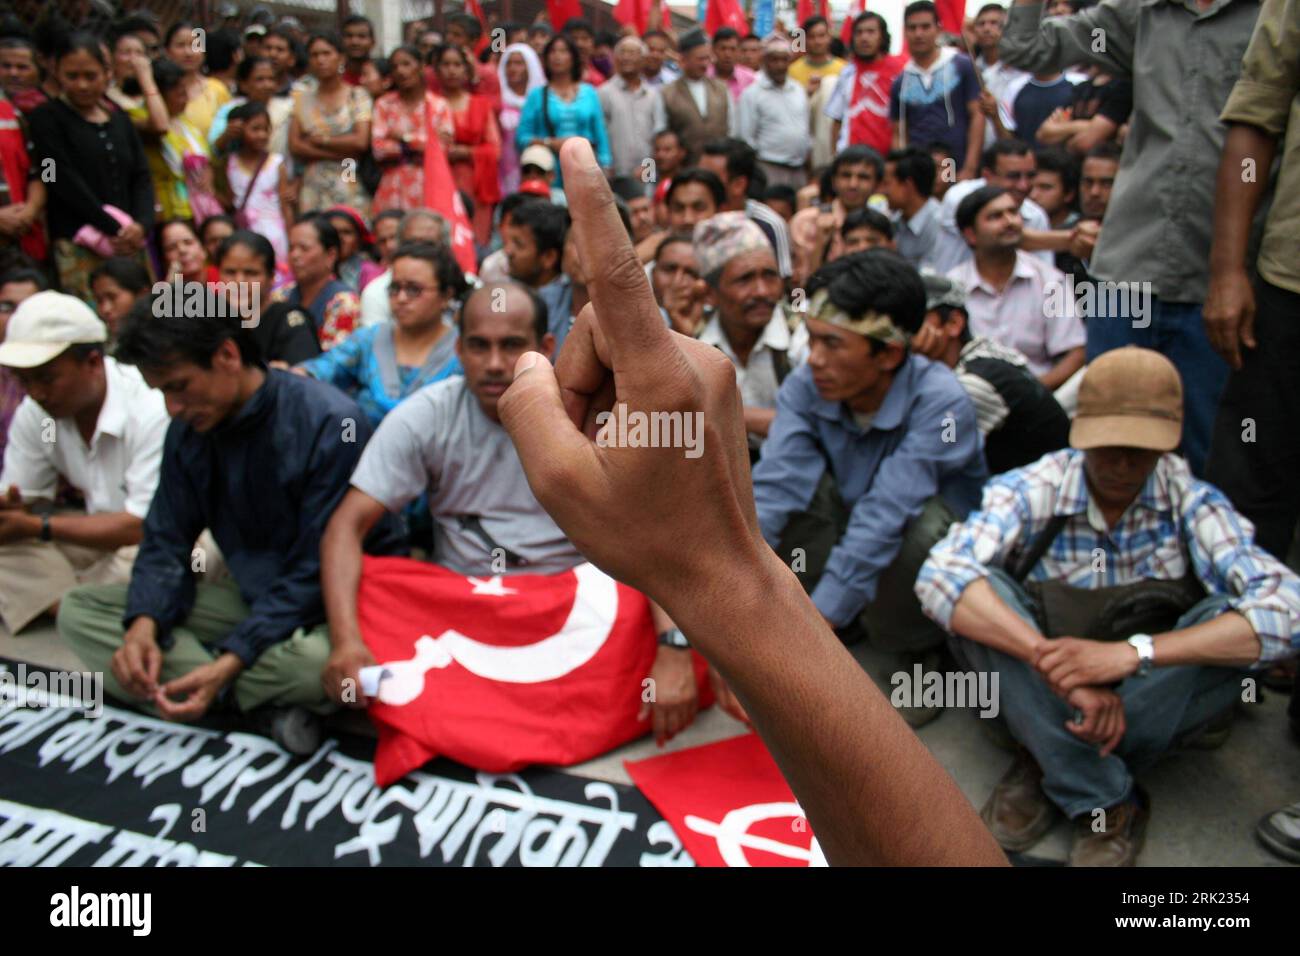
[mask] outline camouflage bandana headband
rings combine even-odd
[[[834,325],[886,344],[898,344],[906,347],[909,343],[909,337],[896,326],[889,315],[870,310],[855,318],[850,316],[831,301],[828,289],[823,288],[816,293],[809,302],[808,318]]]

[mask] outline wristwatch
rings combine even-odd
[[[1154,663],[1154,646],[1152,637],[1147,634],[1135,634],[1127,639],[1128,643],[1137,651],[1139,662],[1135,676],[1144,677],[1148,675]]]
[[[48,513],[41,516],[41,524],[39,537],[41,541],[46,542],[52,541],[52,536],[50,520],[50,516]]]
[[[686,637],[682,631],[677,627],[673,627],[665,630],[657,635],[658,644],[661,646],[667,646],[682,649],[686,649],[690,647]]]

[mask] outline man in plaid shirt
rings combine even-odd
[[[1247,670],[1300,651],[1300,578],[1253,542],[1253,528],[1216,488],[1193,477],[1184,460],[1171,453],[1181,439],[1182,385],[1173,364],[1154,351],[1128,347],[1101,355],[1086,372],[1068,448],[989,481],[980,507],[933,548],[916,581],[916,592],[927,614],[954,635],[953,650],[970,668],[999,674],[1001,711],[1021,753],[984,808],[982,816],[1005,850],[1027,850],[1051,828],[1058,808],[1077,824],[1071,865],[1132,865],[1140,849],[1150,808],[1132,773],[1166,751],[1231,715]],[[1102,625],[1106,613],[1076,613],[1082,608],[1113,611],[1117,604],[1139,605],[1134,593],[1167,595],[1178,590],[1192,595],[1177,605],[1176,624],[1148,635]]]

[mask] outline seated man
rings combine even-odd
[[[735,366],[751,450],[756,452],[768,433],[775,412],[778,391],[786,376],[806,359],[808,336],[802,323],[790,324],[782,307],[784,289],[773,249],[759,226],[741,212],[722,213],[695,226],[694,247],[698,270],[708,287],[707,300],[714,312],[698,335],[701,341],[719,348]]]
[[[949,369],[909,352],[908,342],[921,326],[927,302],[920,275],[894,252],[873,250],[834,260],[811,277],[806,319],[810,348],[807,364],[793,371],[779,392],[776,415],[752,478],[761,533],[810,588],[813,602],[832,627],[846,629],[861,617],[868,636],[878,648],[919,655],[942,644],[944,634],[923,616],[911,589],[918,567],[952,520],[976,506],[986,474],[973,405]],[[937,716],[937,709],[900,709],[914,726]]]
[[[331,699],[363,707],[366,700],[346,691],[360,686],[359,668],[375,663],[361,636],[357,615],[357,593],[362,567],[362,539],[384,516],[397,513],[425,492],[435,527],[433,561],[460,574],[562,573],[585,560],[533,496],[513,444],[498,420],[496,404],[512,381],[516,361],[525,351],[549,352],[553,346],[544,304],[534,290],[514,283],[484,285],[467,295],[460,310],[457,349],[465,374],[426,387],[395,408],[382,422],[351,477],[351,485],[326,530],[322,545],[322,580],[333,648],[319,681]],[[691,655],[681,634],[666,615],[652,604],[660,646],[652,674],[657,690],[653,711],[654,730],[661,743],[689,724],[696,713],[697,693]]]
[[[157,319],[148,298],[133,308],[118,336],[117,357],[141,370],[145,381],[161,391],[173,419],[164,442],[159,485],[147,515],[130,585],[85,586],[71,591],[60,604],[58,631],[91,670],[104,672],[106,691],[119,699],[150,704],[165,720],[196,721],[218,703],[232,700],[241,713],[253,713],[281,746],[293,753],[312,753],[319,741],[319,722],[310,714],[330,711],[318,677],[329,652],[320,584],[320,537],[371,431],[357,404],[325,383],[264,367],[236,319],[179,316]],[[194,544],[205,527],[210,530],[232,576],[220,583],[195,583],[207,556]],[[400,545],[394,524],[376,530],[375,543],[392,552]]]
[[[927,313],[922,329],[912,340],[912,350],[951,367],[974,404],[989,472],[996,475],[1034,462],[1046,454],[1067,446],[1070,420],[1056,398],[1035,378],[1022,354],[989,339],[972,335],[965,309],[966,291],[951,279],[927,273],[923,277],[927,292]]]
[[[842,150],[833,160],[828,174],[833,200],[805,207],[796,213],[790,224],[790,231],[794,249],[795,282],[804,281],[823,264],[843,254],[840,228],[849,213],[866,207],[878,189],[884,168],[880,155],[870,147],[854,145]]]
[[[500,229],[510,278],[533,289],[545,303],[550,323],[548,334],[552,337],[556,356],[573,322],[573,283],[563,269],[563,258],[570,217],[564,208],[540,199],[522,203],[513,209],[509,219],[502,222]]]
[[[1058,810],[1076,822],[1072,865],[1133,865],[1142,845],[1150,808],[1133,775],[1157,757],[1209,727],[1218,728],[1242,695],[1243,668],[1282,659],[1300,649],[1300,578],[1253,542],[1253,530],[1216,488],[1193,477],[1184,459],[1169,453],[1179,445],[1183,416],[1182,387],[1174,365],[1155,351],[1127,347],[1106,353],[1086,369],[1070,438],[1072,447],[992,480],[985,489],[982,507],[934,547],[915,584],[926,613],[954,634],[953,648],[970,668],[999,675],[1003,718],[1022,751],[983,809],[984,820],[1005,850],[1027,850],[1051,828]]]
[[[0,476],[0,604],[0,618],[11,633],[18,632],[43,613],[55,611],[62,596],[78,584],[125,583],[129,578],[146,513],[158,482],[159,462],[168,418],[161,395],[146,385],[137,371],[104,354],[109,331],[84,302],[72,296],[46,290],[27,297],[10,318],[0,350],[0,365],[11,371],[27,393],[14,416]],[[61,478],[85,495],[85,514],[51,510]],[[46,503],[40,514],[32,511],[33,502]]]

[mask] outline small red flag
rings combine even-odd
[[[797,19],[799,24],[803,24],[810,16],[819,15],[829,19],[829,13],[827,0],[798,0],[797,7]]]
[[[565,23],[572,18],[581,18],[583,14],[579,0],[546,0],[546,5],[553,30],[557,32],[561,31]]]
[[[742,8],[737,0],[708,0],[705,23],[705,32],[710,36],[714,35],[718,30],[724,27],[730,27],[736,30],[743,36],[749,32],[749,25]]]
[[[615,20],[625,26],[632,26],[638,35],[644,34],[651,26],[650,21],[653,10],[654,0],[619,0],[613,12]],[[662,27],[667,29],[670,25],[670,17],[665,0],[660,6],[661,11]]]
[[[749,734],[636,762],[624,762],[632,780],[671,825],[687,851],[700,866],[803,866],[826,865],[802,810],[758,735]]]
[[[466,0],[466,10],[478,19],[481,27],[481,36],[475,47],[475,53],[476,57],[482,54],[483,50],[487,48],[491,41],[487,19],[478,0]]]
[[[962,27],[965,16],[965,0],[935,0],[939,16],[940,25],[943,30],[958,36],[962,35]]]
[[[852,60],[853,56],[852,43],[853,24],[857,16],[866,11],[866,0],[853,0],[846,14],[842,25],[841,40],[846,49],[846,58]]]
[[[424,159],[424,206],[441,214],[451,227],[452,252],[462,270],[468,273],[476,273],[477,264],[474,234],[466,209],[457,189],[435,126],[426,105],[425,123],[426,133]]]

